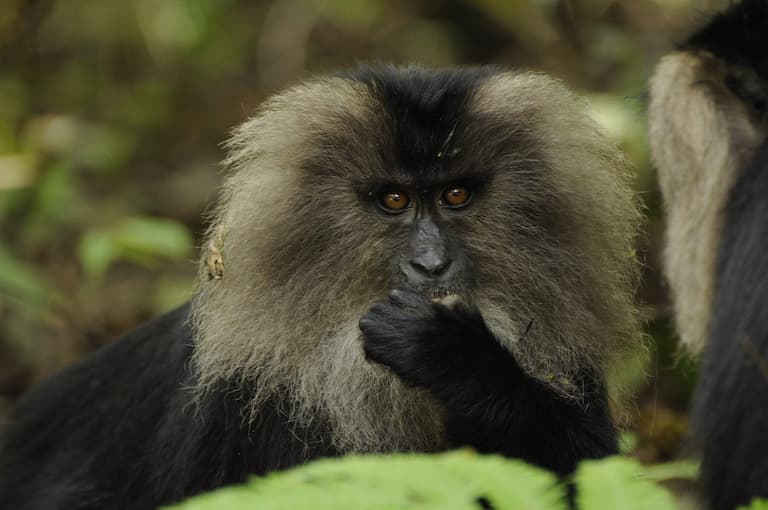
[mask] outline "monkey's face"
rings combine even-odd
[[[462,155],[441,162],[436,176],[420,172],[417,167],[385,181],[354,185],[361,208],[358,222],[365,224],[359,244],[370,249],[363,257],[374,257],[375,272],[360,273],[374,277],[368,285],[379,284],[379,294],[394,289],[413,290],[434,299],[454,296],[465,302],[473,302],[479,281],[489,290],[512,274],[517,274],[517,285],[527,287],[527,281],[515,266],[535,263],[536,254],[547,248],[548,231],[557,227],[556,221],[547,219],[547,211],[557,206],[557,201],[542,189],[540,178],[535,177],[536,166],[529,163],[524,166],[535,175],[519,171],[516,160],[531,160],[520,154],[524,149],[518,146],[513,157],[508,146],[506,158],[473,154],[471,148],[464,149]],[[408,168],[408,162],[401,162],[401,168]],[[540,203],[546,196],[548,204]],[[498,251],[505,246],[503,256]]]
[[[531,108],[508,115],[485,111],[476,82],[456,79],[455,92],[433,99],[429,91],[435,84],[425,83],[420,96],[404,85],[385,91],[345,80],[335,84],[337,89],[347,88],[346,101],[327,111],[325,117],[304,116],[300,124],[299,146],[286,148],[276,184],[291,191],[287,197],[279,190],[278,201],[262,190],[250,203],[270,196],[270,210],[258,216],[268,233],[258,236],[258,249],[250,259],[281,289],[290,288],[295,295],[321,303],[344,297],[359,312],[394,289],[414,290],[436,299],[451,295],[472,303],[479,294],[489,296],[516,291],[521,298],[531,291],[536,268],[562,270],[572,263],[540,264],[558,234],[565,243],[573,229],[569,228],[572,218],[560,196],[560,184],[542,153],[546,150]],[[511,304],[507,296],[501,298],[507,308]]]
[[[264,366],[266,357],[325,359],[329,366],[355,355],[362,359],[357,321],[372,305],[395,289],[413,290],[436,299],[452,294],[478,309],[490,329],[529,371],[548,377],[572,370],[575,358],[585,358],[598,367],[637,337],[636,318],[631,299],[637,269],[631,251],[638,219],[623,160],[576,99],[555,80],[531,73],[500,73],[492,69],[444,70],[380,68],[317,80],[293,88],[264,103],[258,115],[237,130],[230,143],[229,174],[210,236],[223,231],[224,278],[203,282],[195,302],[199,362],[212,376],[250,364]]]
[[[367,192],[365,199],[370,210],[382,219],[399,227],[398,240],[391,245],[397,248],[391,253],[389,267],[391,286],[399,288],[405,288],[422,292],[435,299],[454,294],[461,296],[472,288],[472,264],[461,238],[460,231],[456,224],[457,217],[463,215],[472,204],[477,186],[475,182],[457,182],[426,187],[392,184]]]
[[[454,216],[464,214],[474,198],[474,183],[469,182],[424,188],[406,187],[402,189],[390,189],[371,193],[376,204],[383,214],[392,216],[392,220],[402,223],[408,229],[408,238],[399,254],[393,257],[392,270],[396,275],[395,281],[400,285],[427,292],[435,299],[450,294],[462,294],[471,284],[471,262],[452,222]]]

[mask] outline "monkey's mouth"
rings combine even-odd
[[[456,289],[444,288],[431,288],[429,289],[425,289],[425,295],[434,301],[439,301],[450,296],[459,297]]]
[[[451,288],[444,288],[432,288],[427,290],[425,294],[431,301],[450,307],[452,307],[458,303],[463,303],[467,304],[469,297],[464,293],[459,291],[459,289]]]

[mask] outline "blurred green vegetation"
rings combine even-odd
[[[644,85],[656,59],[702,19],[701,14],[725,2],[689,0],[367,0],[133,0],[96,2],[89,0],[4,0],[0,5],[0,421],[14,401],[30,385],[141,322],[188,299],[194,287],[196,248],[202,228],[201,215],[216,197],[222,144],[231,128],[245,119],[268,93],[311,73],[351,66],[360,61],[420,62],[431,65],[485,63],[540,69],[556,75],[590,98],[597,118],[624,149],[637,168],[637,185],[648,203],[649,231],[639,252],[647,267],[640,300],[645,303],[659,349],[651,349],[650,380],[630,417],[632,443],[641,459],[652,461],[674,456],[685,428],[685,410],[694,370],[678,355],[669,323],[667,298],[659,277],[657,255],[661,230],[659,202],[648,160],[643,109]]]
[[[254,478],[245,484],[225,488],[192,498],[171,508],[178,510],[221,510],[235,508],[258,508],[264,510],[286,510],[310,507],[319,510],[345,508],[378,510],[397,509],[450,510],[496,509],[563,510],[569,507],[566,496],[567,489],[554,474],[519,461],[465,451],[456,451],[435,455],[414,454],[353,456],[331,459],[323,459],[290,470]],[[668,464],[664,473],[648,471],[635,461],[620,456],[582,462],[573,477],[578,508],[584,510],[674,510],[678,508],[670,494],[653,481],[695,477],[697,465]]]

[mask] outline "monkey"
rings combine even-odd
[[[642,335],[634,291],[638,282],[638,263],[632,249],[642,220],[627,161],[589,115],[586,105],[557,80],[540,73],[487,67],[443,68],[375,65],[306,80],[269,99],[230,136],[220,199],[202,247],[199,284],[189,303],[142,326],[32,390],[18,405],[5,432],[0,460],[0,505],[4,508],[148,508],[318,458],[354,453],[433,452],[459,447],[521,459],[567,476],[581,459],[602,457],[617,452],[617,430],[610,407],[620,389],[614,373],[618,363],[642,347]]]
[[[768,318],[763,310],[768,296],[768,244],[768,145],[766,128],[768,101],[768,3],[761,0],[746,0],[713,17],[676,51],[662,58],[650,80],[649,141],[666,211],[666,244],[663,259],[674,308],[674,317],[683,344],[702,359],[692,405],[691,444],[701,456],[700,486],[704,501],[713,509],[733,509],[757,496],[768,497]]]

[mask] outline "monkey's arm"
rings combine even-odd
[[[369,359],[389,367],[408,384],[429,390],[444,407],[446,430],[452,446],[470,446],[484,453],[497,453],[520,458],[562,474],[569,474],[581,459],[601,457],[617,452],[616,432],[611,419],[602,382],[584,373],[581,382],[585,390],[584,400],[578,402],[562,397],[549,387],[524,373],[511,354],[499,344],[487,328],[479,314],[461,305],[450,308],[409,292],[394,291],[388,300],[377,303],[361,318],[360,325],[365,337],[364,348]]]

